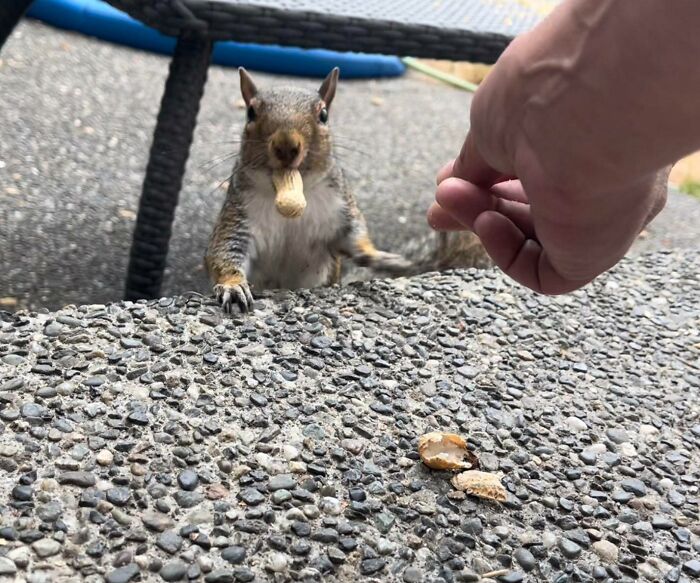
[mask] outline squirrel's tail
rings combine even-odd
[[[429,272],[457,269],[478,268],[483,269],[491,266],[491,261],[476,235],[467,231],[457,231],[453,232],[428,232],[424,236],[413,239],[401,249],[399,254],[379,251],[366,266],[379,275],[393,277],[402,277],[413,276]],[[353,273],[352,268],[348,274],[350,281],[365,278]],[[347,277],[343,278],[348,281]]]
[[[467,268],[487,269],[493,264],[477,236],[468,231],[436,232],[431,231],[420,237],[415,238],[403,246],[399,253],[392,253],[376,250],[372,256],[360,266],[349,262],[343,262],[342,282],[366,281],[368,273],[362,268],[367,268],[379,276],[392,278],[413,276],[425,273]]]
[[[461,269],[474,268],[483,269],[491,267],[492,263],[489,257],[477,236],[469,231],[436,232],[430,235],[431,241],[414,240],[405,248],[404,255],[412,264],[412,270],[410,276],[433,271],[443,271],[453,269]]]

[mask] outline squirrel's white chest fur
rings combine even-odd
[[[244,194],[245,207],[252,243],[247,276],[250,282],[259,289],[282,288],[290,289],[309,288],[327,284],[333,267],[333,259],[330,248],[342,228],[345,202],[339,189],[330,184],[327,178],[304,177],[304,188],[307,204],[304,214],[298,218],[284,218],[275,207],[275,194],[269,174],[260,172],[253,177],[255,186]]]

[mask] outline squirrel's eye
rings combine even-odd
[[[254,106],[249,106],[247,110],[247,122],[251,122],[255,121],[256,117],[256,113],[254,108],[252,107]]]
[[[325,107],[320,110],[319,115],[319,121],[324,124],[328,122],[328,111]]]

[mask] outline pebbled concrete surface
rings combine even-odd
[[[130,240],[151,135],[167,69],[167,59],[56,30],[31,21],[21,25],[0,54],[0,134],[0,297],[14,298],[18,304],[5,307],[57,308],[66,304],[115,301],[121,297]],[[433,194],[433,176],[441,164],[457,152],[467,126],[469,94],[410,75],[399,80],[342,82],[332,116],[338,139],[338,153],[350,175],[377,242],[388,250],[400,248],[402,243],[428,233],[423,214]],[[238,88],[236,71],[213,67],[211,72],[176,220],[164,290],[165,295],[194,290],[209,292],[200,266],[204,248],[224,193],[218,186],[230,173],[228,160],[211,168],[208,163],[235,151],[243,112],[237,108]],[[700,205],[696,200],[674,193],[667,209],[636,249],[700,248]],[[258,75],[261,84],[279,82],[284,79]],[[318,83],[314,81],[283,80],[292,83]]]
[[[490,270],[367,283],[309,293],[283,293],[260,300],[252,316],[225,318],[209,299],[179,297],[146,304],[87,305],[54,313],[0,313],[0,582],[250,581],[515,582],[663,581],[689,583],[700,575],[700,254],[652,254],[623,264],[585,290],[560,298],[536,297]],[[509,499],[500,505],[457,494],[449,484],[450,473],[427,470],[417,459],[417,436],[434,429],[463,433],[486,471],[502,472]]]
[[[2,52],[0,126],[0,296],[18,297],[21,305],[56,307],[68,302],[88,304],[55,312],[0,312],[0,582],[257,581],[551,582],[649,580],[687,583],[700,577],[700,306],[697,202],[673,195],[668,209],[635,250],[681,247],[679,252],[647,254],[625,262],[585,290],[560,298],[537,297],[490,271],[443,274],[306,292],[267,294],[250,317],[224,318],[211,300],[193,294],[150,303],[98,305],[119,297],[135,206],[166,64],[165,60],[25,23]],[[425,232],[421,216],[431,195],[433,170],[456,149],[464,131],[453,119],[465,106],[465,94],[408,78],[385,83],[344,83],[335,114],[364,208],[381,244],[391,246]],[[166,292],[206,288],[196,267],[223,192],[214,189],[227,170],[204,171],[200,164],[228,150],[238,116],[236,83],[231,71],[213,70],[176,226]],[[502,473],[509,500],[499,506],[453,492],[447,472],[428,471],[416,458],[417,436],[437,428],[467,435],[485,470]]]

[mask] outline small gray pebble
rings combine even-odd
[[[581,553],[582,549],[579,545],[572,541],[563,537],[559,542],[559,548],[564,556],[569,559],[574,559],[578,557]]]
[[[37,508],[37,515],[42,521],[52,523],[57,521],[60,517],[63,511],[63,508],[61,504],[58,500],[51,500]]]
[[[140,571],[138,565],[132,563],[130,564],[116,569],[107,574],[106,579],[106,583],[127,583],[136,577]]]
[[[621,487],[626,491],[631,493],[638,497],[642,497],[646,495],[647,491],[646,485],[640,480],[636,478],[629,478],[624,480],[620,483]]]
[[[283,489],[288,490],[293,490],[297,485],[296,481],[292,475],[288,474],[278,474],[269,479],[268,486],[269,491],[275,491]]]
[[[57,554],[61,551],[61,544],[56,540],[49,538],[40,538],[32,543],[32,548],[38,557],[45,558],[53,556]]]
[[[235,545],[224,548],[221,552],[221,555],[224,560],[232,564],[238,564],[242,563],[246,556],[246,551],[244,547]]]
[[[38,418],[42,416],[45,410],[42,406],[35,403],[27,403],[21,406],[20,412],[22,416],[26,418]]]
[[[235,581],[242,583],[249,583],[255,579],[255,574],[249,569],[244,567],[241,567],[234,569],[233,574]]]
[[[218,569],[213,571],[206,575],[204,579],[205,583],[233,583],[234,579],[233,572],[227,569]]]
[[[372,558],[361,561],[360,566],[360,573],[363,575],[372,575],[377,573],[383,570],[386,566],[386,562],[384,559],[376,558]]]
[[[201,503],[204,499],[204,495],[200,492],[186,491],[182,490],[174,493],[173,497],[177,503],[181,508],[192,508],[196,506]]]
[[[260,504],[265,501],[265,497],[260,491],[255,488],[244,488],[239,494],[239,498],[249,506],[255,506]]]
[[[595,451],[583,450],[579,455],[579,457],[584,464],[594,466],[592,465],[596,465],[598,455]]]
[[[125,506],[128,502],[130,498],[131,494],[130,489],[123,487],[117,487],[115,488],[111,488],[106,491],[106,499],[111,503],[117,506]]]
[[[170,554],[174,554],[178,552],[182,546],[183,540],[174,530],[167,530],[158,536],[156,543],[157,546],[164,551]]]
[[[324,528],[314,532],[311,536],[311,539],[320,542],[328,544],[334,544],[338,542],[339,537],[338,532],[334,529],[328,528]]]
[[[191,491],[195,490],[199,482],[199,478],[196,472],[189,470],[183,470],[178,476],[178,483],[182,489],[187,491]]]
[[[422,583],[423,579],[423,575],[422,571],[418,568],[413,566],[409,566],[404,570],[403,575],[403,579],[405,583]]]
[[[271,497],[271,501],[275,504],[281,504],[291,499],[292,495],[290,491],[282,489],[284,490],[277,490],[272,493]]]
[[[59,484],[68,484],[83,487],[88,487],[96,485],[96,478],[92,473],[85,471],[69,471],[62,474],[59,474],[58,479]]]
[[[696,578],[700,577],[700,560],[695,559],[691,559],[683,564],[683,571],[688,574]]]
[[[21,485],[16,485],[12,490],[12,496],[15,500],[22,501],[28,501],[32,499],[33,494],[33,490],[31,486]]]
[[[15,574],[17,570],[16,564],[10,559],[6,557],[0,557],[0,576],[10,576]]]
[[[537,561],[533,555],[530,551],[524,548],[520,548],[515,551],[513,556],[521,567],[525,572],[529,572],[533,570],[537,565]]]
[[[163,580],[170,582],[174,582],[182,580],[185,576],[187,572],[187,565],[180,560],[175,560],[167,563],[160,569],[160,575]]]

